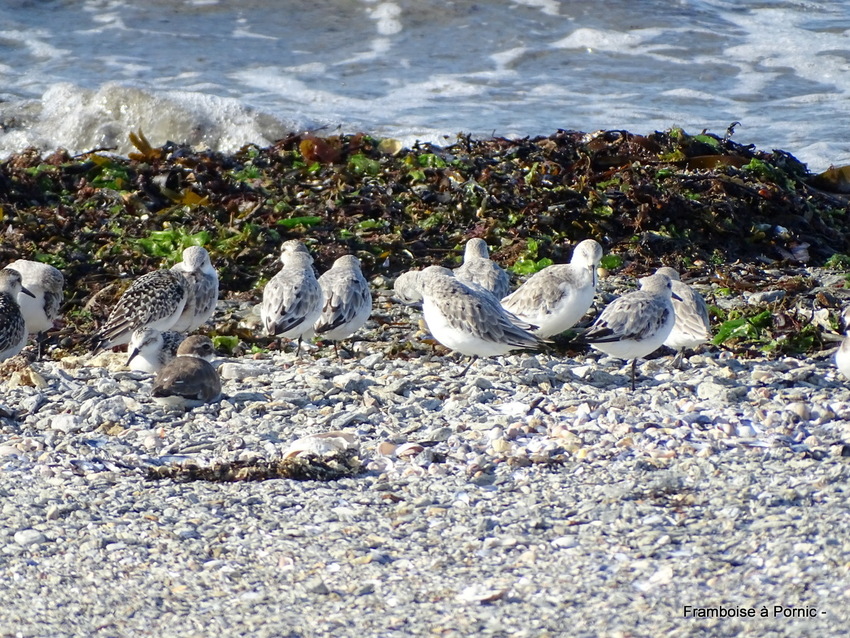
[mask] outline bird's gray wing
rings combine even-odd
[[[144,275],[135,280],[119,299],[107,321],[98,334],[102,341],[109,341],[126,332],[132,332],[139,328],[174,314],[185,301],[186,291],[186,282],[181,274],[168,270],[158,270]]]
[[[684,284],[677,286],[678,282],[674,282],[673,291],[680,298],[672,301],[676,314],[677,325],[685,332],[694,336],[701,335],[707,339],[711,339],[709,309],[704,299],[700,294]]]
[[[506,344],[519,348],[538,348],[543,344],[539,338],[514,324],[494,296],[472,290],[461,282],[454,279],[446,278],[436,293],[430,296],[430,300],[440,310],[450,327],[476,336],[486,341]]]
[[[536,273],[512,293],[502,300],[503,307],[519,316],[537,316],[551,313],[562,300],[564,296],[577,287],[574,276],[568,264],[562,264],[548,267]]]
[[[324,296],[324,304],[321,316],[314,326],[317,334],[328,332],[351,321],[365,305],[371,306],[371,293],[365,279],[353,273],[333,273],[329,271],[319,279]]]
[[[582,336],[583,340],[590,343],[601,343],[628,340],[643,340],[655,333],[661,325],[667,321],[673,307],[661,297],[637,291],[617,298],[606,307],[594,323]]]
[[[321,298],[322,292],[317,280],[313,277],[308,277],[305,273],[292,271],[284,268],[267,284],[263,294],[263,321],[268,334],[275,335],[287,332],[301,325]]]

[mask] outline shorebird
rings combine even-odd
[[[96,351],[128,343],[133,333],[141,328],[150,328],[164,331],[172,328],[180,316],[187,301],[187,287],[185,279],[181,273],[171,270],[157,270],[141,276],[122,294],[104,326],[95,335],[97,342]]]
[[[400,274],[394,281],[393,287],[395,299],[406,305],[415,305],[422,303],[421,282],[420,280],[422,271],[416,270],[412,270]]]
[[[430,272],[438,272],[445,275],[457,278],[454,271],[438,266],[430,266],[423,270],[413,270],[400,274],[394,282],[394,299],[406,305],[421,305],[423,298],[422,292],[423,274],[426,269]],[[503,308],[505,313],[513,324],[523,330],[533,332],[537,329],[536,325],[526,322]],[[477,284],[466,282],[461,282],[477,294],[488,297],[499,303],[499,299],[490,291]]]
[[[21,293],[34,297],[33,293],[23,286],[21,275],[18,271],[9,268],[0,269],[0,361],[4,361],[20,352],[26,343],[27,333],[25,320],[16,297]]]
[[[471,358],[469,364],[458,376],[465,375],[476,358],[503,355],[515,349],[541,349],[544,345],[543,340],[514,323],[515,318],[502,308],[497,299],[488,292],[474,288],[457,279],[450,270],[437,266],[431,266],[421,271],[419,277],[424,319],[433,337],[441,344]]]
[[[337,259],[331,268],[320,276],[318,280],[324,300],[324,304],[320,315],[313,325],[316,334],[334,342],[334,348],[338,355],[337,342],[351,336],[365,324],[371,314],[372,306],[372,298],[369,285],[362,273],[359,259],[351,254]]]
[[[635,368],[637,359],[646,356],[660,347],[672,331],[675,320],[675,313],[672,303],[672,289],[671,280],[665,274],[655,274],[640,279],[640,290],[628,293],[616,299],[606,306],[596,320],[580,338],[594,348],[611,356],[631,361],[631,388],[635,390]]]
[[[677,351],[673,363],[674,367],[680,366],[685,348],[694,348],[711,340],[709,311],[706,303],[702,296],[686,284],[681,282],[679,273],[671,267],[660,267],[655,273],[668,276],[671,280],[673,297],[672,303],[675,313],[675,321],[673,329],[663,344]]]
[[[157,372],[152,389],[152,396],[164,404],[177,407],[196,407],[202,404],[217,401],[221,396],[221,383],[218,373],[210,362],[215,354],[212,342],[208,337],[201,335],[193,335],[185,339],[178,348],[176,357]]]
[[[187,333],[193,331],[205,323],[213,314],[218,300],[219,280],[216,269],[212,266],[208,251],[201,246],[192,246],[185,249],[182,254],[182,261],[173,266],[171,270],[182,274],[185,279],[187,288],[187,300],[179,318],[171,328],[174,331]]]
[[[298,338],[297,357],[300,353],[301,343],[304,337],[311,338],[313,334],[313,325],[322,313],[323,299],[322,291],[312,267],[313,260],[304,246],[295,240],[284,242],[280,258],[283,268],[265,285],[261,309],[261,319],[267,334],[271,336],[279,336],[291,339]]]
[[[126,364],[131,370],[153,373],[158,371],[175,358],[179,346],[185,338],[185,334],[174,331],[167,331],[163,332],[152,328],[144,328],[133,332],[128,347],[129,356]]]
[[[31,296],[23,292],[18,293],[17,300],[22,314],[25,320],[27,333],[37,335],[36,340],[39,360],[41,356],[41,348],[44,334],[53,327],[63,300],[64,276],[58,269],[42,262],[18,259],[7,266],[20,273],[23,287],[30,291]]]
[[[510,293],[510,274],[489,258],[488,246],[482,238],[472,238],[467,241],[462,265],[454,270],[455,275],[461,282],[476,284],[491,292],[497,299],[501,299]]]
[[[538,336],[544,338],[559,334],[574,326],[591,307],[597,286],[597,268],[603,255],[602,247],[593,239],[581,241],[575,248],[569,264],[551,265],[534,274],[514,292],[502,300],[502,306],[519,318],[538,327],[534,332]]]

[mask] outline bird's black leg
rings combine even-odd
[[[458,374],[453,376],[452,378],[459,378],[465,376],[471,367],[473,363],[477,360],[477,356],[470,356],[470,360],[467,366]]]
[[[672,367],[680,370],[684,369],[683,363],[683,359],[684,349],[679,349],[677,352],[672,362]]]
[[[47,337],[46,333],[42,331],[36,334],[35,342],[36,346],[36,361],[42,361],[44,341]]]

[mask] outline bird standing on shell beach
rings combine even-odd
[[[437,266],[431,266],[422,270],[418,279],[423,303],[423,316],[434,339],[447,347],[471,358],[469,364],[458,376],[465,374],[476,358],[503,355],[513,350],[522,349],[540,350],[544,345],[543,341],[529,331],[533,326],[522,323],[500,306],[498,300],[487,292],[468,286],[456,278],[450,270]]]
[[[20,273],[22,286],[28,290],[31,295],[21,291],[16,297],[25,321],[28,334],[35,334],[40,357],[41,353],[42,337],[47,331],[53,329],[55,321],[58,317],[64,294],[64,276],[57,268],[41,262],[29,260],[19,259],[11,263],[7,267]]]
[[[569,264],[550,265],[536,273],[511,294],[502,300],[502,306],[519,318],[539,327],[533,332],[540,337],[545,338],[559,334],[574,326],[591,307],[597,288],[597,268],[603,255],[602,246],[590,238],[579,243],[575,248]]]
[[[675,320],[675,312],[672,303],[672,287],[670,278],[663,274],[656,274],[640,279],[640,290],[625,294],[608,304],[596,320],[580,338],[595,349],[614,357],[631,361],[631,388],[635,390],[635,368],[637,359],[645,356],[660,348],[672,330]]]
[[[671,267],[660,267],[655,273],[668,276],[671,280],[673,297],[672,302],[675,314],[675,321],[674,326],[663,345],[678,351],[672,365],[675,367],[680,366],[685,348],[694,348],[711,340],[709,311],[707,304],[701,295],[686,284],[680,281],[679,273]]]
[[[150,328],[158,330],[168,330],[176,323],[184,308],[187,300],[187,287],[185,279],[181,273],[173,270],[158,270],[143,275],[136,279],[121,296],[109,316],[106,323],[95,335],[97,341],[96,352],[115,346],[128,343],[135,331],[144,328]]]
[[[318,280],[323,296],[324,302],[321,314],[314,324],[314,332],[323,338],[332,340],[338,355],[337,342],[351,336],[367,322],[372,310],[372,298],[369,285],[362,273],[359,259],[352,255],[346,255],[337,259],[331,268],[320,276]]]
[[[850,306],[844,309],[840,318],[840,329],[845,335],[835,355],[835,362],[838,369],[846,378],[850,379]]]
[[[264,328],[269,336],[279,336],[290,339],[298,339],[296,356],[300,355],[301,343],[304,337],[311,338],[313,334],[313,326],[322,313],[323,301],[322,291],[313,269],[313,260],[306,248],[296,240],[289,240],[283,244],[280,260],[284,266],[266,285],[263,291],[261,310],[261,317]]]

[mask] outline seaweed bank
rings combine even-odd
[[[67,310],[70,336],[90,333],[92,313],[122,292],[116,282],[173,263],[184,247],[197,243],[207,246],[221,275],[222,289],[233,295],[253,295],[275,269],[274,255],[282,239],[299,236],[311,242],[321,270],[346,251],[359,256],[367,273],[391,278],[404,269],[429,263],[458,264],[461,244],[471,235],[485,238],[496,258],[520,276],[568,257],[570,246],[584,238],[596,238],[613,257],[606,265],[623,274],[643,275],[663,262],[695,275],[710,276],[731,293],[750,291],[763,268],[803,265],[841,265],[849,239],[842,173],[813,175],[791,155],[782,151],[767,152],[735,143],[729,135],[695,134],[675,129],[643,135],[620,131],[586,133],[563,131],[544,137],[518,139],[461,137],[445,148],[426,144],[405,148],[396,140],[363,134],[325,137],[294,133],[265,148],[248,145],[235,154],[200,152],[173,143],[154,149],[139,131],[129,136],[138,148],[126,158],[99,150],[72,157],[61,150],[44,157],[34,151],[13,156],[0,164],[0,204],[6,229],[0,247],[0,258],[9,261],[26,254],[62,269],[69,283]],[[792,292],[807,289],[804,280],[781,284]]]

